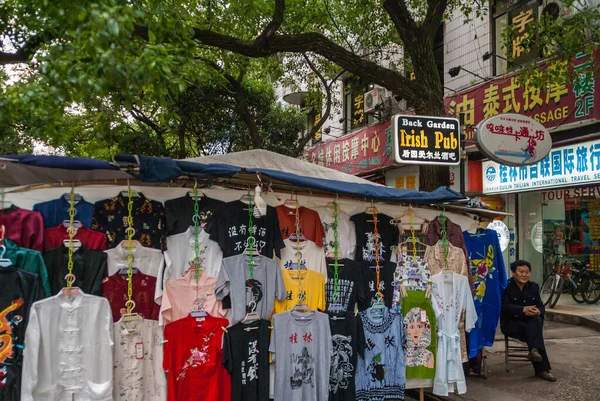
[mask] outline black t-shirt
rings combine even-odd
[[[376,268],[369,266],[374,266],[374,263],[365,263],[362,267],[362,271],[361,278],[362,282],[361,287],[364,293],[358,297],[358,309],[362,311],[370,307],[377,293],[376,280]],[[384,296],[384,303],[388,308],[392,308],[394,287],[393,286],[394,278],[394,273],[396,268],[396,264],[392,262],[380,262],[380,290]]]
[[[223,257],[227,257],[243,253],[246,246],[249,235],[249,222],[248,205],[240,201],[235,201],[222,204],[214,218],[212,224],[208,224],[204,229],[210,233],[210,238],[219,244],[223,252]],[[285,248],[279,227],[277,213],[274,207],[268,206],[266,215],[257,218],[253,216],[255,247],[259,250],[260,254],[269,258],[273,258],[273,252],[280,258],[280,250]]]
[[[331,365],[329,381],[329,401],[352,401],[356,400],[355,389],[355,378],[357,359],[357,349],[364,350],[364,333],[360,318],[352,315],[340,320],[334,320],[330,317],[330,325],[332,337],[332,344]]]
[[[99,296],[103,296],[102,285],[103,278],[107,275],[107,255],[105,252],[90,249],[82,245],[81,247],[73,252],[73,273],[76,278],[73,286],[79,287],[85,293]],[[52,293],[56,293],[66,286],[66,282],[65,277],[68,272],[68,248],[63,245],[59,247],[48,250],[43,253],[44,261],[48,271],[48,277]]]
[[[0,353],[0,400],[18,400],[20,396],[23,346],[31,305],[44,297],[44,292],[40,277],[36,274],[24,271],[15,267],[0,268],[0,308],[2,312],[0,324],[2,337],[0,349],[4,352]],[[10,343],[6,337],[10,338]]]
[[[269,321],[261,320],[247,324],[239,323],[229,328],[225,335],[223,351],[223,365],[230,374],[231,378],[231,401],[269,401],[269,354],[270,336]]]
[[[356,237],[356,250],[355,259],[358,261],[374,261],[375,255],[375,245],[374,230],[373,215],[364,213],[359,213],[350,218],[355,223]],[[391,246],[397,246],[399,239],[399,231],[397,226],[389,223],[393,219],[387,215],[379,213],[377,216],[377,226],[379,237],[379,254],[385,261],[389,261],[391,257]]]
[[[192,219],[194,215],[194,206],[195,202],[193,197],[188,192],[185,196],[165,201],[165,208],[167,227],[167,236],[174,235],[185,232],[188,228],[194,224]],[[213,217],[217,210],[224,202],[211,198],[200,195],[198,200],[199,208],[198,213],[200,217],[199,225],[203,227],[211,222]]]
[[[348,259],[341,259],[337,262],[343,266],[338,268],[338,298],[336,302],[333,302],[335,269],[333,265],[335,259],[331,258],[326,258],[327,270],[327,281],[325,286],[326,304],[326,312],[330,315],[336,316],[345,315],[354,315],[354,309],[357,301],[357,297],[364,296],[365,293],[362,287],[363,283],[360,276],[362,270],[363,262],[358,262]],[[341,304],[345,310],[344,312],[330,311],[330,305],[334,303]]]
[[[147,198],[140,192],[138,196],[132,198],[132,214],[134,233],[133,239],[139,241],[143,246],[166,250],[166,224],[164,207],[162,203]],[[128,206],[129,198],[120,193],[116,197],[96,202],[94,206],[94,214],[92,220],[92,229],[104,233],[107,237],[107,249],[114,248],[127,238],[126,228],[127,230]]]

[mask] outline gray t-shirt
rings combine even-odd
[[[329,396],[329,380],[331,360],[332,340],[328,316],[324,313],[316,311],[304,312],[286,311],[273,316],[273,325],[272,338],[269,350],[272,354],[275,362],[275,372],[274,389],[275,401],[327,401]]]
[[[256,264],[253,274],[253,280],[250,279],[250,270],[248,266],[249,257],[242,254],[223,259],[216,286],[216,296],[219,301],[229,295],[231,300],[231,310],[230,325],[235,325],[245,317],[247,307],[252,300],[257,303],[256,312],[260,315],[261,319],[270,320],[274,307],[275,298],[281,301],[285,299],[287,294],[281,271],[275,261],[264,256],[253,257]]]

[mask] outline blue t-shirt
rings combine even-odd
[[[476,356],[483,346],[492,347],[501,311],[501,296],[507,284],[507,276],[502,253],[499,243],[497,231],[486,229],[484,233],[474,234],[464,231],[463,235],[469,256],[475,290],[474,301],[478,319],[475,326],[469,334],[469,348],[468,355],[470,359]]]
[[[69,202],[68,195],[64,195],[57,199],[40,203],[34,205],[33,210],[40,212],[43,218],[45,228],[52,228],[58,226],[64,221],[69,219],[69,211],[70,207]],[[80,199],[75,205],[76,213],[74,219],[81,222],[86,228],[91,228],[92,224],[92,218],[94,209],[94,205],[86,201],[81,197],[78,198]]]

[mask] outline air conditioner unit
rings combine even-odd
[[[379,105],[383,103],[386,97],[386,90],[381,87],[376,87],[369,91],[364,93],[364,113],[374,113]]]
[[[583,11],[590,8],[590,0],[576,0],[568,7],[563,1],[557,0],[544,0],[541,13],[544,14],[549,14],[555,19],[562,18],[560,19],[566,20]]]

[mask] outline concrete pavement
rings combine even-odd
[[[497,336],[494,347],[486,350],[488,378],[467,377],[467,393],[460,396],[454,395],[447,397],[425,397],[430,400],[474,401],[600,401],[600,380],[599,376],[600,358],[600,332],[588,327],[571,325],[549,321],[545,325],[546,346],[552,367],[552,372],[559,380],[555,383],[546,382],[534,376],[530,362],[511,362],[507,373],[504,361],[504,339],[502,335]],[[406,400],[415,400],[410,395]]]

